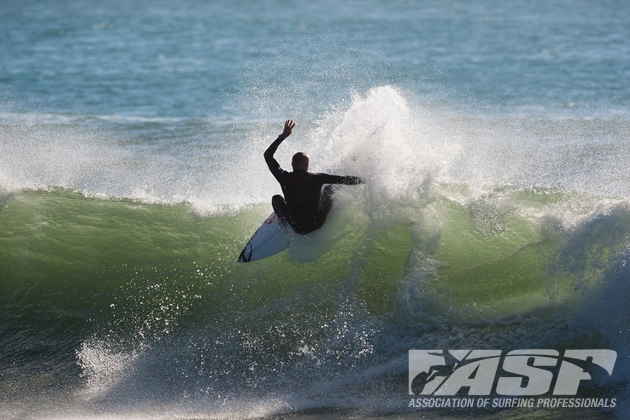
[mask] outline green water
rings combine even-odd
[[[282,388],[279,371],[296,381],[294,369],[327,359],[328,368],[315,375],[326,379],[336,368],[355,369],[370,363],[370,355],[404,352],[417,340],[436,343],[463,328],[472,333],[470,322],[484,325],[477,334],[503,335],[515,327],[524,332],[525,343],[537,336],[528,321],[518,322],[519,317],[547,319],[537,329],[562,326],[562,314],[576,310],[606,290],[608,280],[624,250],[630,230],[630,212],[625,205],[612,203],[600,212],[591,204],[597,199],[560,191],[499,190],[473,200],[461,200],[453,192],[458,186],[442,186],[442,191],[389,222],[363,211],[364,204],[340,199],[324,229],[306,237],[296,237],[288,250],[256,263],[235,262],[244,244],[270,210],[267,205],[257,205],[201,217],[189,204],[165,205],[87,197],[71,190],[25,191],[7,199],[0,213],[1,297],[3,358],[23,367],[7,370],[1,385],[6,398],[16,398],[27,389],[45,394],[56,388],[78,391],[87,386],[103,398],[120,387],[119,399],[128,394],[125,383],[111,379],[123,373],[125,364],[150,359],[132,370],[137,378],[128,386],[153,388],[152,371],[173,376],[166,385],[192,392],[222,381],[226,390],[247,386]],[[587,341],[603,347],[602,338],[590,332],[563,343],[574,348]],[[403,373],[399,370],[387,386],[395,387]],[[445,321],[452,331],[438,329]],[[418,311],[424,314],[420,319],[409,315]]]

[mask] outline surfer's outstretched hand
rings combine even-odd
[[[285,138],[291,135],[292,131],[292,130],[295,126],[295,122],[291,120],[286,120],[285,123],[283,132],[281,136],[284,138]]]

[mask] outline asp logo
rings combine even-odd
[[[409,350],[409,394],[413,396],[412,383],[423,387],[419,395],[444,396],[453,396],[463,389],[470,395],[490,395],[496,382],[495,392],[500,395],[515,396],[528,396],[541,395],[549,392],[553,383],[553,395],[576,395],[581,381],[592,380],[590,372],[603,369],[611,376],[617,357],[616,351],[605,349],[565,350],[562,358],[557,350],[547,349],[510,350],[503,358],[501,350]],[[502,359],[501,366],[503,373],[495,380]]]

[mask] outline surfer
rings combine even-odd
[[[281,143],[291,134],[295,124],[292,120],[286,120],[283,131],[264,153],[265,160],[271,172],[280,184],[284,195],[273,195],[272,200],[272,205],[277,215],[291,226],[297,234],[306,234],[318,229],[323,225],[332,206],[332,186],[328,185],[321,191],[324,184],[336,184],[355,185],[365,183],[361,178],[354,176],[341,176],[322,173],[308,173],[309,159],[303,152],[296,153],[292,159],[293,172],[284,171],[275,159],[274,154]]]

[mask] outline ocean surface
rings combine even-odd
[[[630,419],[630,2],[563,0],[470,1],[458,0],[271,1],[220,0],[3,0],[0,5],[0,419],[281,419],[365,418]],[[421,388],[409,392],[409,350],[430,350],[519,350],[610,349],[618,355],[611,375],[593,365],[574,397],[606,401],[592,407],[416,408]],[[281,191],[261,156],[288,118],[298,125],[275,155],[285,169],[296,150],[309,154],[313,171],[364,177],[366,185],[340,187],[326,226],[311,235],[296,237],[288,250],[256,263],[236,263],[243,246],[271,211],[270,198]]]

